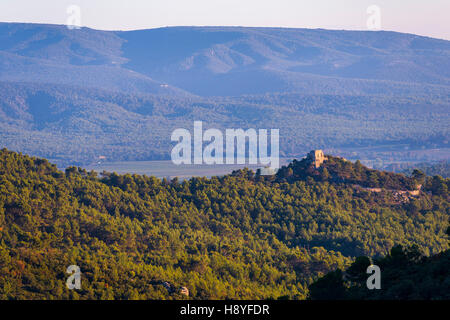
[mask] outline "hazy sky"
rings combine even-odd
[[[71,5],[78,5],[81,10],[81,25],[97,29],[112,30],[121,30],[138,29],[180,25],[261,26],[294,27],[367,30],[367,8],[371,5],[378,5],[381,13],[381,29],[425,35],[450,40],[450,0],[0,0],[0,22],[28,22],[65,24],[69,16],[66,9]]]

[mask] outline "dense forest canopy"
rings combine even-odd
[[[0,155],[0,299],[169,299],[187,298],[176,290],[166,290],[165,281],[174,288],[187,287],[190,299],[307,299],[309,292],[308,285],[319,277],[337,269],[346,270],[358,256],[383,257],[396,245],[415,246],[428,256],[448,249],[447,231],[449,212],[449,179],[426,176],[418,170],[413,178],[370,170],[362,165],[331,157],[321,168],[313,169],[303,160],[293,162],[274,176],[264,176],[246,169],[222,177],[163,180],[154,177],[91,172],[71,166],[63,172],[46,160],[28,156],[2,149]],[[80,266],[82,273],[82,290],[68,290],[65,285],[67,266],[74,264]],[[423,185],[421,194],[398,200],[391,188],[407,189],[419,183]],[[382,192],[373,192],[362,187],[375,185],[382,188]]]
[[[436,163],[431,164],[429,163],[421,163],[413,165],[408,168],[407,168],[402,171],[406,174],[411,175],[414,171],[416,169],[421,171],[427,175],[431,176],[438,175],[445,178],[450,178],[450,160],[445,160],[447,161],[440,161]]]
[[[372,263],[371,259],[367,257],[358,257],[346,271],[338,269],[313,282],[309,287],[309,299],[316,300],[430,300],[450,300],[450,270],[448,266],[450,262],[450,249],[429,257],[423,255],[417,247],[404,248],[400,246],[394,246],[386,257],[374,259],[373,264],[379,267],[381,272],[380,289],[376,290],[369,290],[366,284],[366,279],[368,278],[367,269]]]
[[[277,173],[277,178],[282,181],[290,181],[305,180],[310,177],[318,181],[326,181],[334,183],[351,184],[369,188],[381,188],[395,190],[415,190],[425,182],[425,175],[417,171],[411,178],[406,176],[389,172],[370,169],[362,165],[359,160],[354,163],[342,158],[328,156],[326,161],[317,169],[311,164],[309,160],[305,158],[300,161],[295,160],[288,165],[281,168]]]

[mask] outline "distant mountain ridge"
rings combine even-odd
[[[129,92],[146,92],[159,94],[180,95],[189,95],[182,90],[170,87],[145,75],[121,67],[119,66],[127,60],[121,56],[120,49],[123,41],[113,33],[84,28],[79,30],[70,30],[64,26],[56,25],[20,24],[0,23],[0,80],[11,81],[63,84],[99,88]]]
[[[0,146],[50,159],[59,165],[91,163],[101,155],[112,161],[169,159],[171,149],[170,134],[175,128],[191,128],[194,120],[202,120],[209,128],[280,128],[280,154],[287,157],[298,156],[314,148],[330,149],[381,146],[404,151],[409,160],[430,161],[434,154],[410,155],[408,149],[441,148],[448,153],[450,90],[450,41],[392,32],[311,30],[304,29],[224,27],[175,27],[133,31],[102,31],[85,28],[71,30],[62,25],[0,23]]]
[[[70,30],[62,25],[0,23],[0,80],[13,81],[60,83],[134,92],[165,94],[186,94],[185,91],[200,95],[232,95],[306,91],[313,93],[367,93],[381,87],[388,87],[390,82],[407,86],[413,83],[442,86],[447,90],[450,83],[450,41],[393,32],[351,31],[341,31],[313,29],[221,27],[173,27],[133,31],[102,31],[85,28],[78,30]]]

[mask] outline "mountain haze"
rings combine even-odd
[[[104,154],[110,160],[143,160],[168,158],[171,149],[170,134],[175,128],[191,128],[194,120],[203,120],[208,127],[222,128],[280,128],[280,153],[285,156],[299,156],[313,148],[369,148],[383,146],[399,150],[438,148],[448,155],[450,88],[450,41],[393,32],[310,30],[306,29],[222,27],[175,27],[133,31],[102,31],[85,28],[71,30],[61,25],[0,23],[0,140],[2,146],[50,159],[61,165],[70,163],[85,164]],[[417,160],[428,161],[434,155],[423,151]]]
[[[15,24],[1,23],[0,28],[1,80],[52,82],[156,93],[173,93],[174,88],[159,86],[167,83],[193,93],[203,95],[232,95],[303,90],[331,93],[342,89],[348,92],[365,92],[390,81],[401,83],[420,83],[446,86],[450,85],[450,42],[420,36],[390,32],[313,30],[305,29],[222,27],[174,27],[125,32],[99,31],[86,28],[72,30],[60,25]]]

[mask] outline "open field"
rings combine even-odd
[[[111,172],[115,172],[119,174],[124,174],[128,173],[160,177],[158,178],[168,177],[172,178],[177,177],[181,179],[188,178],[195,176],[200,177],[206,177],[219,176],[231,173],[232,171],[247,167],[255,171],[259,168],[263,168],[265,166],[259,165],[240,164],[228,165],[175,165],[169,160],[162,161],[131,161],[105,162],[98,164],[92,164],[86,167],[87,170],[93,170],[100,173],[104,171]],[[286,164],[292,159],[284,158],[280,160],[280,165]]]

